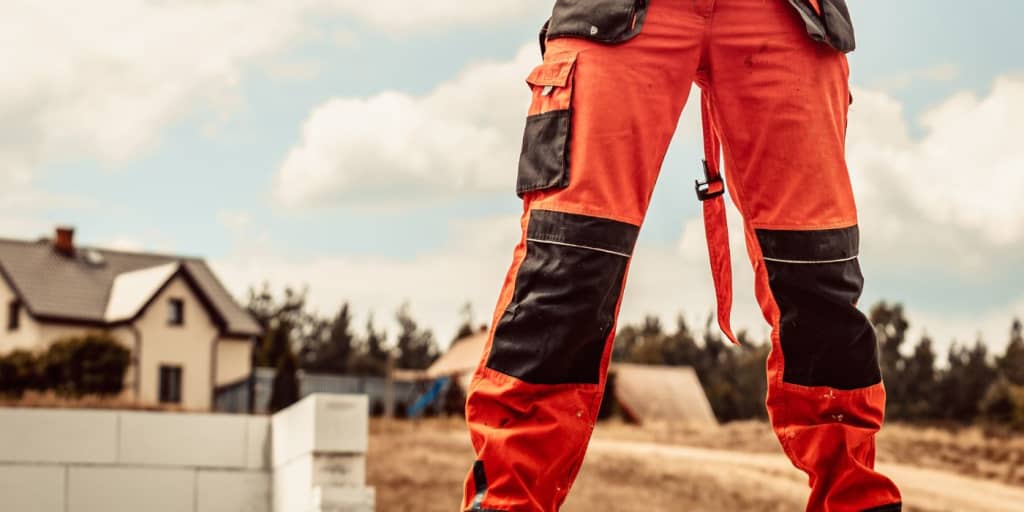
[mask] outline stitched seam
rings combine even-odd
[[[766,261],[769,261],[781,263],[796,264],[823,264],[844,262],[851,261],[858,258],[858,254],[847,258],[825,260],[794,260],[764,257],[762,258]]]
[[[631,255],[624,253],[600,248],[589,246],[556,241],[533,238],[528,238],[525,240],[540,243],[546,243],[556,245],[586,249],[615,255],[627,258],[631,258]]]

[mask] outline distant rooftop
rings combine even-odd
[[[199,258],[151,253],[112,250],[95,247],[76,247],[73,243],[73,229],[59,227],[55,239],[26,240],[0,239],[0,274],[14,290],[29,313],[42,320],[108,325],[131,320],[172,277],[181,274],[197,292],[226,335],[247,337],[259,335],[262,329],[248,312],[237,303],[205,262]]]

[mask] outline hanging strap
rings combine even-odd
[[[730,320],[732,304],[732,283],[731,260],[724,198],[725,186],[719,170],[720,141],[711,115],[710,98],[705,92],[701,94],[701,111],[705,156],[703,162],[704,182],[697,181],[695,187],[698,198],[702,201],[705,230],[717,305],[717,319],[720,329],[734,344],[738,344],[731,328]]]

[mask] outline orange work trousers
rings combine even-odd
[[[630,259],[664,156],[693,83],[702,88],[708,182],[698,189],[703,203],[722,329],[727,333],[731,283],[719,157],[723,158],[729,193],[742,216],[758,302],[772,328],[767,403],[771,424],[791,462],[810,476],[809,512],[899,511],[901,498],[895,483],[874,470],[875,435],[882,424],[885,398],[872,326],[856,306],[864,282],[859,265],[857,216],[844,154],[849,95],[847,59],[825,30],[808,38],[814,19],[836,22],[838,0],[558,0],[541,42],[545,58],[526,78],[533,95],[527,118],[516,188],[523,201],[522,234],[500,294],[485,352],[468,392],[466,412],[477,460],[465,483],[463,510],[501,512],[553,512],[563,504],[583,460],[602,400],[620,301]]]

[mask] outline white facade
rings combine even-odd
[[[190,410],[210,410],[215,387],[245,379],[251,373],[251,353],[254,342],[249,339],[224,337],[200,298],[182,275],[178,274],[166,281],[156,290],[150,290],[150,299],[138,299],[144,295],[128,293],[129,299],[117,303],[111,313],[125,317],[126,321],[106,330],[111,336],[132,352],[133,365],[126,373],[124,398],[150,404],[160,403],[160,366],[180,368],[180,406]],[[0,329],[0,355],[16,349],[42,351],[54,341],[71,336],[78,336],[98,329],[92,326],[38,321],[21,307],[16,329],[8,329],[10,311],[6,306],[17,298],[4,279],[0,280]],[[178,326],[169,321],[171,301],[180,301],[183,321]],[[134,315],[130,303],[142,301]]]
[[[368,421],[367,397],[360,395],[312,395],[273,417],[235,415],[0,408],[0,494],[5,512],[324,512],[330,511],[373,512],[374,490],[365,486],[365,457]],[[287,461],[274,458],[271,454],[291,457]]]

